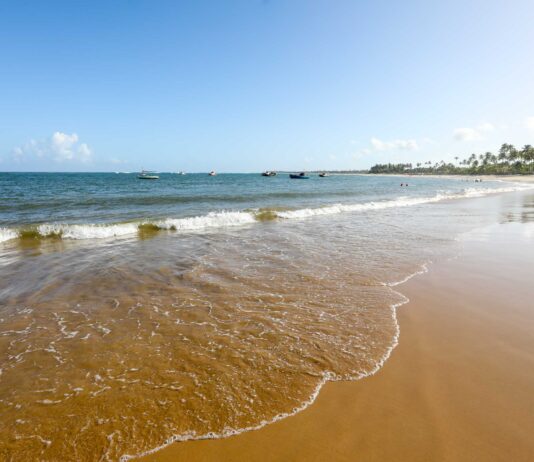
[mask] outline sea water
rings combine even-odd
[[[325,381],[358,379],[377,372],[399,340],[396,309],[406,301],[398,284],[428,267],[432,261],[455,254],[457,235],[483,224],[505,219],[512,203],[521,200],[529,186],[500,182],[477,182],[461,179],[343,175],[292,181],[285,174],[267,178],[256,174],[185,175],[161,174],[159,180],[139,180],[134,173],[107,174],[1,173],[0,182],[0,458],[8,460],[118,460],[145,453],[176,440],[227,436],[262,426],[303,409],[314,400]]]

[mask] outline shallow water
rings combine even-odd
[[[394,307],[406,301],[393,284],[410,276],[429,262],[455,253],[459,234],[483,224],[506,219],[515,201],[526,195],[520,192],[463,200],[462,196],[484,196],[490,189],[506,191],[517,187],[499,183],[472,184],[454,180],[414,179],[400,192],[398,178],[335,177],[302,181],[244,175],[219,175],[213,185],[203,176],[165,176],[161,182],[138,182],[130,175],[97,175],[86,183],[73,175],[67,188],[60,179],[38,178],[32,194],[2,174],[2,197],[17,197],[16,207],[2,199],[0,226],[16,235],[0,243],[0,455],[6,460],[112,460],[154,449],[169,440],[224,435],[258,426],[301,409],[312,401],[324,380],[355,379],[377,371],[398,339]],[[127,219],[134,224],[134,232],[93,236],[86,230],[124,226]],[[43,223],[63,230],[47,238],[45,233],[20,234],[22,229],[38,230]],[[170,181],[188,181],[187,191],[174,191]],[[121,179],[110,194],[100,191],[115,178]],[[258,208],[269,208],[268,219],[258,218]],[[34,196],[43,185],[50,187],[37,202]],[[169,199],[196,195],[193,203]],[[162,226],[170,221],[195,226]],[[138,228],[143,221],[160,225]],[[229,196],[242,198],[230,205]]]

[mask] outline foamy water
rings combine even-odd
[[[377,372],[400,339],[395,310],[408,301],[400,292],[402,283],[428,269],[428,263],[455,253],[458,234],[482,223],[501,219],[500,201],[485,197],[517,187],[499,184],[472,189],[466,184],[439,182],[422,191],[399,190],[396,180],[378,180],[375,193],[371,194],[372,183],[365,183],[366,197],[343,199],[340,192],[363,187],[343,180],[342,185],[291,186],[314,198],[280,200],[293,192],[277,191],[279,203],[266,203],[263,192],[255,190],[262,199],[240,203],[239,210],[177,210],[159,210],[163,216],[145,217],[126,223],[100,221],[88,225],[89,212],[79,217],[70,209],[64,223],[47,213],[47,223],[19,223],[6,219],[0,225],[4,230],[25,229],[27,235],[7,238],[1,245],[0,290],[0,459],[11,460],[123,460],[156,450],[174,441],[222,437],[258,428],[300,411],[312,403],[327,380],[355,380]],[[111,214],[99,201],[97,213]],[[313,189],[325,187],[324,198]],[[108,201],[122,202],[120,195]]]
[[[352,212],[377,211],[390,208],[405,207],[456,199],[481,197],[501,193],[520,191],[525,191],[534,188],[528,184],[515,183],[504,186],[482,187],[469,187],[454,191],[438,191],[434,196],[401,196],[391,200],[386,200],[352,203],[338,203],[318,207],[295,209],[263,209],[255,211],[229,211],[209,212],[205,215],[177,218],[169,218],[123,223],[88,223],[84,224],[44,223],[33,227],[11,228],[0,228],[0,242],[21,238],[45,238],[50,237],[79,240],[84,239],[106,239],[137,234],[141,230],[148,228],[181,232],[198,231],[248,225],[267,220],[284,219],[300,219],[318,216]]]

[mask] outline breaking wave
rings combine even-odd
[[[10,229],[4,228],[0,228],[0,242],[2,242],[14,239],[18,237],[18,233]]]
[[[461,192],[453,193],[444,191],[430,197],[411,197],[405,196],[390,200],[373,201],[350,204],[335,204],[312,208],[307,208],[292,210],[268,209],[259,209],[244,211],[231,211],[211,212],[205,215],[180,218],[170,218],[137,222],[106,224],[71,224],[51,223],[41,224],[34,227],[16,229],[0,228],[0,242],[16,239],[32,239],[51,238],[81,240],[88,239],[102,239],[132,235],[144,231],[150,231],[167,230],[181,232],[189,232],[248,225],[259,222],[276,220],[299,219],[350,212],[363,212],[402,207],[406,207],[456,199],[481,197],[491,194],[511,192],[534,188],[532,185],[518,184],[496,188],[466,188]]]

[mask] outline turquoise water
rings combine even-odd
[[[255,220],[300,217],[307,215],[336,212],[324,208],[340,206],[350,212],[350,207],[385,207],[387,201],[396,201],[398,206],[421,201],[458,196],[470,196],[487,193],[490,189],[503,187],[503,183],[495,182],[478,183],[438,178],[410,178],[343,175],[321,178],[313,174],[309,180],[290,180],[287,174],[280,174],[276,177],[263,177],[258,174],[223,174],[213,177],[203,174],[180,175],[167,173],[160,174],[160,179],[155,181],[139,180],[136,173],[0,173],[0,241],[18,235],[24,230],[43,236],[50,234],[73,238],[90,238],[107,237],[133,233],[139,224],[149,224],[166,229],[189,230],[243,224]],[[407,182],[409,187],[400,187]],[[75,229],[68,225],[78,225]]]

